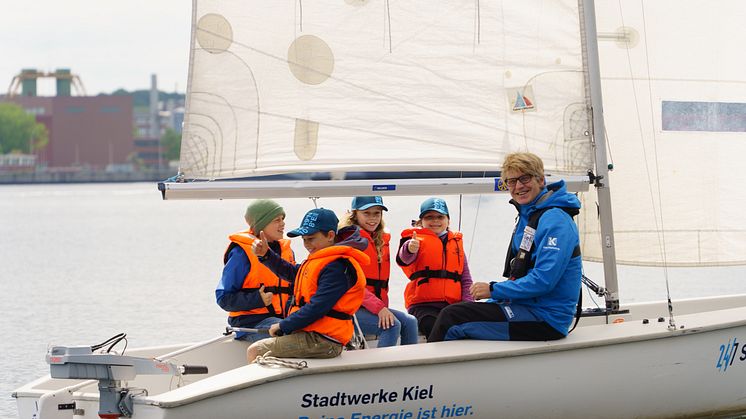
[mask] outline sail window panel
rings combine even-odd
[[[695,131],[718,132],[746,132],[746,103],[701,102],[687,101],[662,101],[662,128],[666,131]]]
[[[307,171],[497,170],[506,152],[525,148],[545,158],[548,171],[564,174],[584,174],[590,165],[590,143],[587,123],[582,126],[577,109],[585,104],[576,1],[534,1],[500,4],[488,2],[462,3],[413,1],[388,6],[374,2],[231,2],[199,1],[195,15],[196,32],[190,70],[190,86],[182,152],[182,171],[187,178],[206,179]],[[530,85],[535,109],[530,112],[513,112],[506,90]]]

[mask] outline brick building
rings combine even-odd
[[[37,152],[37,164],[49,167],[85,167],[97,170],[104,170],[109,164],[126,164],[134,151],[132,99],[130,96],[61,96],[49,97],[27,96],[15,96],[8,100],[20,105],[28,112],[36,116],[37,121],[45,125],[49,133],[49,144],[44,149]]]

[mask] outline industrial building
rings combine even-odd
[[[49,132],[49,142],[45,149],[34,151],[36,167],[48,170],[65,170],[82,169],[98,171],[122,171],[133,170],[139,165],[145,168],[162,169],[168,167],[168,162],[163,160],[160,138],[170,124],[179,121],[178,131],[180,131],[180,116],[184,111],[172,104],[167,109],[161,110],[158,101],[156,75],[151,78],[150,104],[144,109],[133,109],[133,98],[129,95],[109,95],[87,96],[81,80],[68,69],[59,69],[54,72],[42,72],[35,69],[24,69],[14,79],[6,96],[0,96],[0,101],[14,102],[36,117],[37,122],[44,124]],[[56,82],[56,96],[37,96],[37,81],[42,78],[54,78]]]

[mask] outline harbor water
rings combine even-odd
[[[0,419],[17,417],[13,389],[49,372],[44,356],[49,345],[93,345],[121,332],[126,333],[129,348],[206,340],[217,336],[224,330],[226,314],[215,304],[214,289],[220,276],[228,234],[245,228],[243,213],[249,200],[163,201],[154,183],[0,185],[0,305],[3,314],[0,323]],[[506,195],[446,197],[452,214],[451,228],[463,230],[470,268],[475,281],[499,280],[515,213]],[[745,268],[708,268],[703,281],[690,270],[667,270],[672,299],[746,292]],[[620,283],[622,303],[666,299],[666,286],[662,269],[621,268]],[[389,211],[383,216],[392,234],[392,248],[398,243],[399,234],[418,214],[419,203],[426,197],[385,197]],[[296,227],[305,212],[316,205],[334,210],[340,217],[349,206],[350,198],[308,199],[277,200],[287,209],[286,231]],[[405,278],[394,264],[390,294],[393,308],[402,309]],[[587,275],[603,285],[600,266],[586,264]],[[298,238],[292,243],[298,260],[304,260],[307,254]],[[584,297],[585,305],[594,305],[589,297]]]

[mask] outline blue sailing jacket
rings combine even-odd
[[[575,315],[581,283],[582,263],[580,256],[572,257],[574,249],[579,245],[579,236],[576,224],[562,208],[580,208],[580,203],[576,196],[567,191],[563,180],[547,186],[530,204],[518,206],[519,216],[511,246],[514,254],[517,253],[524,234],[524,229],[532,212],[544,208],[550,208],[541,216],[534,238],[534,250],[531,254],[534,265],[525,276],[512,281],[493,282],[490,302],[508,305],[523,305],[536,316],[546,322],[560,333],[567,334]],[[542,201],[549,188],[555,192]]]

